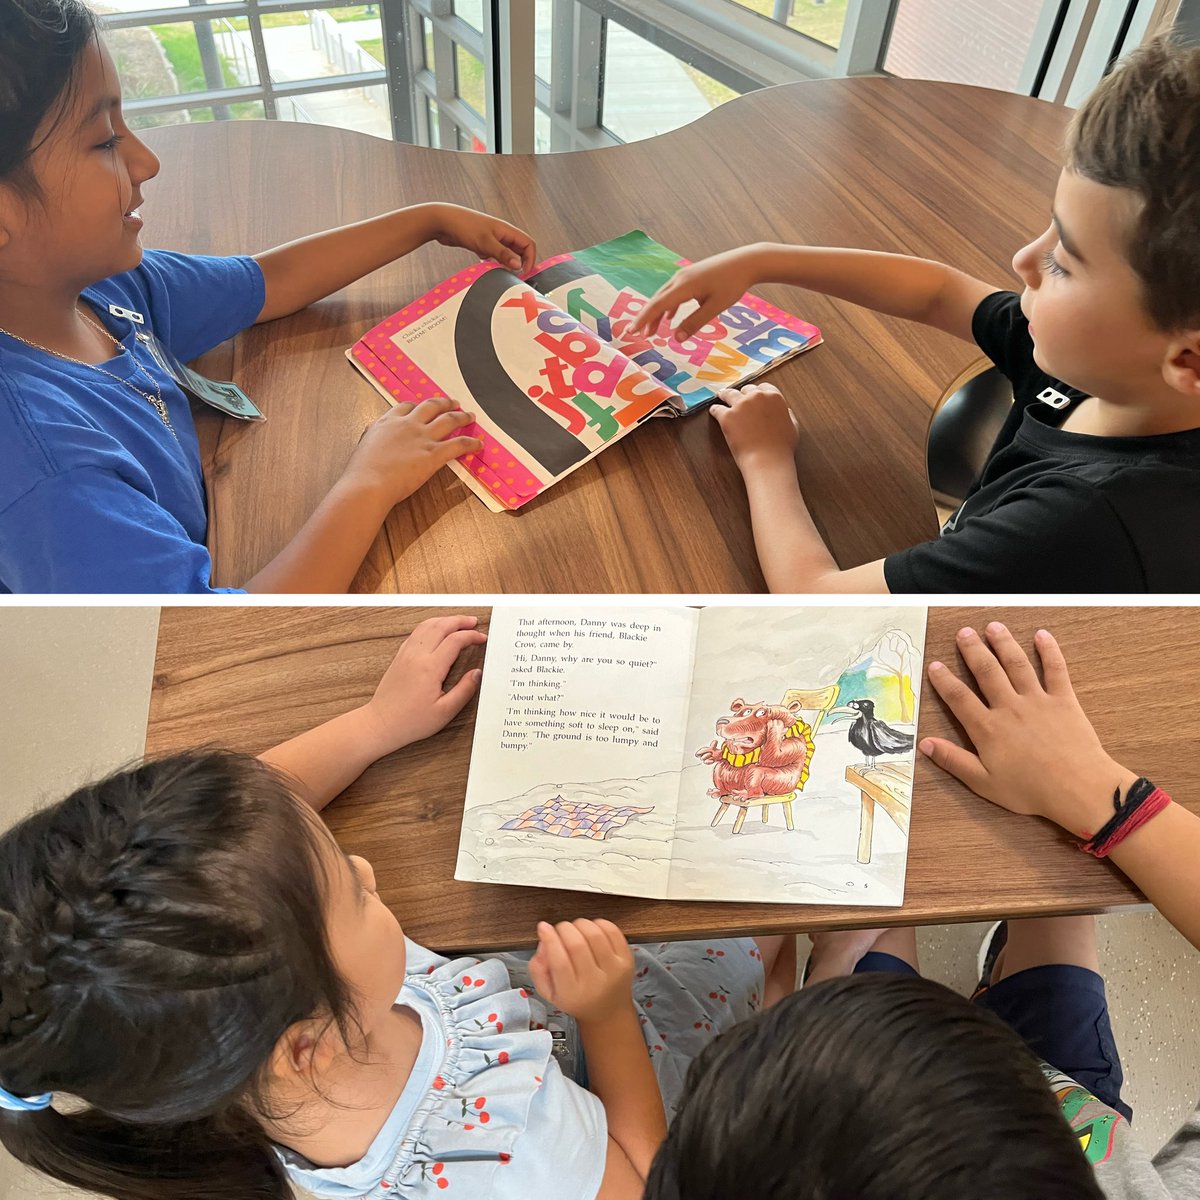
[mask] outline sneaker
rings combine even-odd
[[[1007,942],[1008,928],[1006,921],[1000,921],[993,924],[985,933],[978,952],[977,963],[979,980],[974,994],[977,995],[991,986],[991,978],[996,960]]]

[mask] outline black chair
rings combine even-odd
[[[963,501],[971,484],[979,473],[1013,403],[1011,384],[995,367],[990,366],[963,380],[958,380],[934,414],[927,438],[927,474],[933,498],[939,509],[954,510]]]

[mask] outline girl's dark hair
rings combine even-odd
[[[1016,1034],[993,1016],[940,985],[915,977],[868,973],[825,982],[802,990],[720,1037],[697,1058],[689,1073],[685,1100],[652,1167],[643,1200],[723,1200],[733,1196],[777,1200],[1103,1200],[1076,1137],[1059,1110],[1037,1062]]]
[[[98,37],[96,16],[81,0],[0,0],[0,180],[26,196],[40,197],[40,190],[28,162],[43,140],[35,141],[44,121],[53,115],[59,120],[69,108],[77,78],[76,66],[84,48]]]
[[[318,823],[307,819],[281,776],[254,758],[228,752],[195,752],[153,761],[112,775],[33,815],[0,837],[0,1086],[22,1097],[50,1091],[79,1098],[79,1111],[0,1112],[0,1141],[18,1160],[64,1182],[124,1200],[271,1200],[291,1196],[283,1170],[256,1116],[270,1116],[260,1075],[282,1033],[296,1021],[326,1014],[346,1035],[353,1026],[353,999],[332,961],[324,921],[325,876]]]

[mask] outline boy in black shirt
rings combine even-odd
[[[689,335],[752,287],[766,281],[792,283],[939,328],[978,344],[1013,384],[1015,404],[965,502],[947,523],[940,538],[847,570],[840,570],[810,520],[795,472],[796,430],[784,397],[768,384],[727,390],[713,410],[746,483],[760,564],[772,592],[1200,592],[1200,327],[1200,50],[1157,40],[1134,54],[1089,97],[1074,119],[1048,230],[1016,254],[1012,265],[1026,286],[1019,297],[937,262],[875,252],[762,244],[729,251],[683,269],[661,289],[638,318],[637,329],[651,329],[691,299],[701,306],[678,325],[681,336]]]

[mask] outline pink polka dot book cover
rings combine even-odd
[[[689,338],[677,338],[665,320],[651,336],[634,336],[628,329],[649,298],[686,260],[638,230],[595,246],[546,259],[525,280],[492,262],[464,269],[368,331],[346,354],[352,363],[391,404],[446,396],[475,415],[475,422],[462,431],[481,438],[483,449],[457,459],[450,467],[493,512],[517,510],[653,415],[686,415],[712,403],[719,389],[742,384],[821,341],[819,329],[749,293]]]

